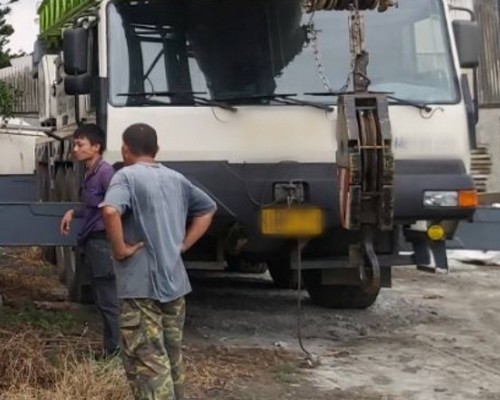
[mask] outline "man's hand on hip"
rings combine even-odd
[[[102,212],[107,234],[111,244],[113,256],[116,260],[124,260],[131,257],[145,245],[142,241],[134,244],[127,244],[124,239],[123,230],[120,213],[114,206],[102,206]]]
[[[132,245],[131,245],[124,243],[120,246],[117,249],[113,248],[113,257],[117,260],[124,260],[131,257],[144,247],[144,243],[140,242]]]
[[[210,226],[212,220],[215,213],[215,209],[207,212],[206,214],[194,217],[191,222],[187,229],[186,233],[181,249],[181,253],[184,253],[190,249],[206,232]]]

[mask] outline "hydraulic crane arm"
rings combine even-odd
[[[373,244],[374,232],[393,230],[393,202],[394,158],[392,152],[392,137],[388,109],[388,101],[385,94],[368,92],[370,82],[367,71],[370,56],[365,49],[364,30],[364,22],[359,8],[352,8],[352,1],[330,1],[330,6],[336,9],[347,4],[352,10],[349,20],[352,64],[352,92],[339,96],[339,108],[337,126],[338,151],[336,157],[340,190],[341,218],[344,229],[360,231],[360,242],[349,250],[351,266],[358,268],[361,281],[370,289],[377,290],[380,285],[380,268]],[[383,10],[394,3],[389,1],[367,1],[356,2],[358,7],[373,8],[377,6]]]
[[[396,1],[392,0],[310,0],[307,4],[309,11],[324,10],[347,10],[354,9],[361,10],[374,9],[378,7],[378,10],[381,12],[385,11],[390,7],[395,5]]]

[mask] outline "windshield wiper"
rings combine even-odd
[[[304,95],[313,96],[334,96],[334,97],[349,93],[350,92],[305,92]]]
[[[417,101],[408,100],[397,97],[390,95],[386,95],[387,98],[397,103],[402,105],[406,105],[414,107],[426,112],[430,112],[432,111],[432,107],[424,103],[416,102]]]
[[[293,99],[293,98],[277,96],[278,97],[273,98],[272,100],[279,102],[283,104],[294,105],[301,105],[308,106],[319,109],[329,112],[333,112],[333,107],[330,106],[322,103],[306,101],[306,100]]]
[[[229,97],[225,97],[217,98],[217,100],[224,101],[232,101],[253,100],[258,100],[263,99],[261,100],[273,99],[277,97],[284,98],[292,97],[298,95],[295,93],[285,93],[281,94],[273,94],[257,95],[239,96]]]
[[[375,94],[382,94],[386,96],[390,100],[398,104],[411,106],[417,108],[426,112],[431,112],[433,108],[424,103],[419,102],[400,98],[389,94],[386,92],[368,92]],[[351,92],[311,92],[309,93],[304,93],[305,95],[316,96],[333,96],[337,97],[344,94],[353,93]]]
[[[198,96],[193,96],[194,101],[198,104],[217,107],[233,112],[237,112],[238,110],[237,108],[231,105],[225,103],[219,100],[214,100]]]
[[[155,92],[157,91],[153,91],[151,92],[135,92],[121,93],[117,94],[117,96],[122,97],[142,97],[153,96],[168,97],[186,95],[191,95],[206,94],[206,92],[181,91],[163,91]]]
[[[236,101],[259,100],[270,100],[275,101],[282,104],[291,105],[301,105],[308,106],[316,108],[330,112],[333,111],[333,107],[320,103],[290,98],[298,95],[295,93],[286,93],[284,94],[274,94],[262,95],[246,96],[238,97],[220,98],[217,100],[228,101]]]
[[[223,103],[219,101],[213,100],[198,96],[196,95],[205,94],[207,92],[180,91],[160,91],[156,92],[141,92],[119,93],[118,96],[123,97],[149,97],[147,96],[156,97],[154,96],[163,97],[172,97],[177,96],[179,97],[186,96],[186,99],[192,99],[195,104],[214,106],[222,108],[232,112],[236,112],[238,108]],[[170,105],[172,103],[164,103],[156,100],[146,99],[150,103],[155,102],[159,104]]]
[[[137,97],[145,97],[142,99],[140,99],[140,102],[134,101],[133,103],[129,104],[126,105],[135,106],[157,105],[164,105],[169,106],[172,104],[167,102],[150,98],[145,95],[137,93],[126,94],[120,93],[122,94],[117,94],[117,96],[122,97],[133,97],[135,101]]]

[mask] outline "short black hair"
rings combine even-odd
[[[122,137],[124,142],[127,146],[132,154],[136,156],[148,156],[155,157],[158,151],[157,133],[156,133],[155,129],[148,125],[143,123],[138,123],[130,126],[125,130]]]
[[[75,131],[73,135],[73,139],[86,139],[93,145],[100,145],[100,154],[102,154],[104,150],[105,146],[105,134],[101,128],[95,124],[81,124]]]

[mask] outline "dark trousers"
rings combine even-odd
[[[94,301],[97,308],[103,319],[104,330],[103,337],[104,350],[109,356],[118,350],[120,338],[119,327],[119,304],[117,296],[115,276],[114,274],[111,249],[104,232],[95,232],[86,240],[84,249],[86,262],[90,272],[91,280],[91,285]]]

